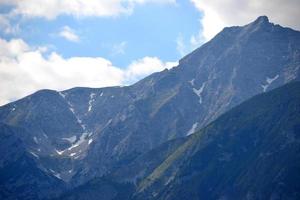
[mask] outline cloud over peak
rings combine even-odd
[[[200,12],[203,12],[203,18],[200,20],[203,30],[202,34],[206,40],[209,40],[225,27],[230,26],[243,25],[248,23],[254,20],[259,16],[264,15],[268,16],[272,22],[291,27],[300,30],[300,24],[298,19],[300,18],[300,5],[299,0],[250,0],[228,0],[224,1],[214,0],[190,0],[196,7]]]
[[[176,62],[169,62],[165,63],[155,57],[146,57],[132,62],[128,67],[124,68],[116,67],[107,59],[100,57],[78,57],[64,58],[56,52],[49,52],[49,56],[44,57],[45,48],[32,48],[21,39],[15,39],[8,41],[0,38],[0,98],[0,105],[4,104],[17,99],[41,89],[49,89],[62,90],[78,86],[87,87],[100,87],[132,84],[136,81],[154,72],[178,65]]]

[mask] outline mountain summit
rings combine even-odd
[[[70,186],[81,184],[95,177],[101,176],[130,163],[138,157],[164,143],[173,139],[190,135],[202,128],[233,107],[258,94],[266,92],[294,80],[299,80],[300,74],[300,32],[269,23],[267,17],[262,16],[250,24],[243,26],[226,28],[211,40],[180,60],[179,65],[169,70],[155,73],[128,87],[112,87],[95,89],[87,88],[75,88],[61,92],[49,90],[42,90],[10,104],[0,107],[0,122],[9,126],[21,128],[24,132],[15,135],[22,143],[22,150],[29,155],[43,175],[53,178]],[[7,186],[8,180],[21,178],[8,173],[5,180],[0,184],[9,191],[18,191],[19,187],[30,190],[29,186],[16,184]]]
[[[257,24],[269,24],[270,23],[268,17],[266,16],[260,16],[252,23]]]

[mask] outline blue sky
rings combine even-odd
[[[188,42],[191,36],[198,34],[200,26],[199,20],[201,14],[190,1],[179,1],[174,4],[158,4],[136,5],[132,14],[127,14],[111,17],[76,17],[65,15],[59,16],[53,20],[48,20],[44,18],[37,18],[23,19],[19,26],[20,31],[15,35],[11,35],[1,32],[1,37],[8,39],[18,36],[32,46],[47,46],[54,50],[65,58],[76,56],[89,56],[94,57],[99,56],[107,58],[115,65],[122,67],[126,67],[134,60],[148,56],[154,56],[166,61],[177,61],[182,55],[177,49],[177,38],[181,37]],[[67,25],[78,36],[79,41],[75,42],[59,36],[59,32]],[[186,52],[191,51],[194,47],[189,47]],[[19,20],[15,20],[11,23],[19,23]]]
[[[226,26],[244,25],[251,22],[261,15],[267,15],[270,21],[299,30],[300,4],[298,0],[191,0],[0,0],[0,105],[16,100],[41,89],[63,90],[78,86],[85,87],[102,87],[122,85],[130,85],[152,73],[177,66],[179,59],[212,38]]]

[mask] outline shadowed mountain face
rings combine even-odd
[[[259,200],[270,199],[288,199],[295,200],[300,198],[300,91],[300,82],[294,82],[267,93],[256,96],[229,111],[207,126],[191,136],[170,141],[139,157],[130,164],[115,171],[105,178],[95,179],[84,185],[74,189],[60,198],[65,199],[85,199],[85,190],[89,188],[89,195],[92,200],[98,195],[103,193],[103,188],[107,186],[107,177],[109,181],[109,187],[114,189],[114,196],[108,199],[132,199],[136,200],[143,199],[179,200],[184,199],[255,199]],[[117,197],[125,191],[127,195],[122,198]]]
[[[33,152],[27,151],[22,143],[18,137],[19,134],[28,134],[26,131],[20,128],[13,127],[0,123],[0,158],[1,156],[0,165],[0,199],[13,199],[33,199],[48,198],[57,196],[65,187],[63,182],[45,173],[39,169],[39,165],[34,161],[34,157],[36,156]]]
[[[165,154],[165,160],[154,167],[146,167],[148,173],[141,175],[139,167],[132,177],[140,177],[136,183],[137,188],[133,199],[187,199],[234,199],[300,199],[300,193],[300,93],[300,81],[286,85],[268,93],[255,97],[226,113],[205,128],[185,139],[183,143],[178,145],[172,153],[168,151],[160,151],[161,156]],[[124,168],[117,172],[116,180],[121,180],[128,168]],[[154,160],[146,156],[139,159],[149,164]],[[132,163],[130,167],[133,170],[136,164]]]
[[[169,140],[188,135],[208,124],[222,114],[243,101],[257,94],[265,92],[291,81],[299,79],[300,57],[300,33],[291,29],[270,23],[266,17],[260,17],[255,21],[243,27],[234,27],[226,28],[213,39],[181,60],[179,66],[153,74],[131,86],[94,89],[88,88],[76,88],[60,92],[43,90],[15,102],[0,107],[0,122],[13,126],[22,127],[26,132],[15,135],[22,143],[24,147],[24,152],[32,152],[34,162],[42,172],[56,179],[60,179],[73,185],[81,184],[93,177],[103,175],[131,162],[138,156],[152,149]]]

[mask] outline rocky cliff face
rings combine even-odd
[[[227,112],[204,128],[190,136],[169,141],[140,156],[128,165],[114,171],[105,177],[95,179],[79,187],[75,188],[61,197],[63,199],[86,199],[86,192],[91,200],[104,196],[111,200],[141,200],[147,199],[151,200],[212,199],[253,199],[257,200],[270,199],[288,199],[295,200],[300,198],[299,188],[300,176],[300,96],[300,82],[293,82],[264,94],[258,95]]]
[[[93,177],[102,175],[131,162],[138,156],[171,139],[189,135],[203,127],[228,110],[254,95],[265,92],[291,81],[299,79],[300,57],[300,32],[270,23],[266,17],[260,17],[255,21],[242,27],[234,27],[226,28],[210,41],[182,59],[177,67],[153,74],[131,86],[94,89],[88,88],[75,88],[61,92],[46,90],[40,91],[13,103],[0,107],[0,122],[13,126],[22,127],[28,133],[16,135],[24,145],[24,151],[34,153],[34,159],[42,172],[72,184],[80,184]]]

